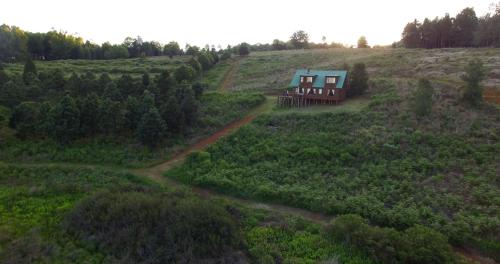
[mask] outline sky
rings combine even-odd
[[[187,43],[200,46],[210,45],[221,46],[233,45],[243,42],[254,43],[271,43],[273,39],[288,40],[293,31],[304,30],[309,34],[311,42],[320,42],[324,35],[329,43],[333,41],[348,44],[355,44],[360,36],[365,35],[370,45],[387,45],[400,40],[402,30],[406,24],[416,18],[421,21],[426,17],[433,18],[447,13],[454,16],[466,7],[473,7],[479,17],[487,13],[492,3],[499,0],[352,0],[286,0],[282,1],[270,0],[254,0],[250,1],[232,0],[185,0],[181,1],[163,0],[87,0],[83,1],[65,0],[5,0],[0,6],[0,24],[15,25],[32,32],[46,32],[52,29],[65,31],[99,44],[108,41],[114,44],[122,42],[128,36],[134,37],[141,36],[144,41],[154,40],[163,43],[176,40],[182,47]]]

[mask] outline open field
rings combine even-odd
[[[116,78],[124,74],[129,74],[137,78],[145,72],[156,74],[160,73],[165,69],[169,69],[171,70],[181,65],[189,60],[191,56],[176,56],[171,59],[167,56],[160,56],[156,57],[151,57],[128,59],[98,60],[66,60],[44,61],[36,61],[35,64],[39,72],[49,72],[56,69],[63,70],[68,77],[73,72],[79,74],[83,74],[89,72],[96,74],[107,73]],[[22,74],[23,70],[24,64],[20,63],[12,63],[4,65],[7,73]]]
[[[287,87],[295,70],[299,68],[324,69],[338,69],[345,63],[351,66],[355,63],[362,62],[366,64],[369,73],[372,78],[408,78],[412,79],[422,77],[443,81],[458,82],[463,70],[469,59],[478,58],[482,60],[489,73],[485,86],[490,87],[500,87],[500,49],[435,49],[431,50],[419,49],[328,49],[326,50],[303,50],[260,52],[251,53],[247,59],[241,61],[239,69],[235,76],[235,90],[256,90],[270,92],[278,92]]]

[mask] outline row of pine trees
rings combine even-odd
[[[437,17],[432,20],[427,18],[421,23],[415,19],[414,21],[406,25],[402,34],[402,45],[407,48],[440,48],[463,47],[500,47],[500,3],[494,12],[478,18],[473,8],[464,8],[456,17],[452,17],[448,14],[440,18]]]
[[[66,79],[63,71],[57,69],[46,73],[38,73],[35,65],[31,60],[27,61],[22,75],[9,75],[0,67],[0,104],[13,108],[9,125],[15,129],[19,138],[51,138],[63,144],[67,144],[75,139],[100,135],[115,135],[138,138],[139,142],[150,147],[155,147],[167,135],[181,135],[191,132],[197,125],[199,102],[206,86],[198,81],[202,72],[209,69],[218,62],[218,58],[208,53],[193,58],[185,64],[180,66],[171,73],[167,69],[152,78],[146,71],[139,79],[126,74],[114,80],[106,73],[97,76],[89,72],[81,75],[73,73]]]

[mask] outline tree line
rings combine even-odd
[[[495,11],[478,18],[473,8],[465,8],[453,18],[448,14],[441,18],[437,17],[433,19],[425,18],[422,23],[416,20],[407,24],[404,29],[402,34],[401,45],[407,48],[442,48],[465,47],[500,47],[500,2],[496,7]]]
[[[144,41],[139,35],[135,38],[128,37],[120,44],[113,44],[106,42],[101,45],[84,40],[80,37],[72,35],[66,32],[53,30],[45,33],[36,33],[25,31],[18,27],[4,24],[0,26],[0,61],[8,62],[25,60],[28,56],[36,60],[81,59],[91,59],[96,60],[144,57],[165,55],[171,57],[179,55],[196,55],[203,50],[217,52],[222,57],[229,57],[233,54],[247,55],[252,51],[262,51],[296,49],[316,49],[349,47],[343,44],[334,42],[327,43],[325,35],[322,39],[322,43],[311,42],[308,33],[302,30],[295,31],[286,42],[275,38],[272,43],[252,45],[244,42],[234,46],[228,45],[225,49],[220,46],[206,45],[202,48],[187,44],[183,49],[175,40],[163,45],[156,41]]]
[[[19,138],[51,138],[63,144],[68,143],[78,138],[105,135],[135,136],[143,144],[154,148],[165,135],[182,135],[190,132],[197,122],[199,101],[206,86],[197,81],[202,72],[208,70],[219,61],[218,54],[202,51],[187,63],[180,66],[172,72],[165,70],[152,78],[146,71],[140,79],[124,74],[114,81],[106,72],[97,77],[91,72],[79,75],[73,72],[67,79],[62,70],[57,69],[47,73],[42,72],[38,73],[35,65],[31,59],[27,61],[22,75],[9,75],[0,67],[0,103],[13,109],[9,125],[15,129]]]
[[[111,44],[107,41],[101,45],[96,44],[65,32],[53,30],[45,33],[34,33],[25,31],[18,27],[4,24],[0,26],[0,61],[8,62],[24,60],[28,57],[38,60],[81,59],[107,59],[130,58],[165,55],[172,57],[178,55],[196,55],[204,49],[187,44],[184,50],[180,48],[179,43],[172,41],[164,45],[156,41],[145,41],[139,36],[135,38],[128,37],[120,44]],[[206,45],[204,50],[215,51],[215,47]]]

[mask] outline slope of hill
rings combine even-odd
[[[249,57],[241,62],[239,69],[235,76],[234,90],[256,90],[269,92],[283,90],[288,84],[296,68],[327,69],[342,68],[344,64],[352,65],[358,62],[362,62],[366,64],[372,78],[413,78],[424,77],[443,81],[458,82],[465,66],[470,58],[480,58],[489,72],[489,76],[484,85],[488,87],[500,87],[500,76],[498,72],[500,65],[500,49],[435,49],[431,50],[419,49],[329,49],[323,50],[302,50],[259,52],[251,53]]]
[[[353,50],[277,52],[259,53],[241,62],[239,77],[244,79],[236,89],[255,89],[268,92],[286,86],[294,67],[328,68],[347,62],[366,62],[372,79],[368,93],[360,104],[346,103],[347,110],[340,110],[345,106],[331,107],[331,112],[323,106],[302,110],[278,110],[261,118],[211,147],[205,152],[196,153],[181,167],[167,172],[168,176],[190,184],[211,188],[224,193],[242,197],[277,202],[335,215],[354,213],[365,217],[373,224],[404,230],[415,225],[425,225],[446,235],[452,244],[477,249],[497,260],[500,246],[497,235],[500,231],[498,177],[500,162],[499,158],[500,110],[492,105],[486,105],[480,109],[471,108],[461,102],[461,84],[459,78],[467,61],[474,57],[482,57],[488,70],[498,67],[499,50],[458,50],[437,51],[413,50],[377,50],[365,51]],[[429,76],[435,89],[431,116],[418,121],[411,108],[417,77]],[[490,74],[485,84],[496,85],[498,78]]]

